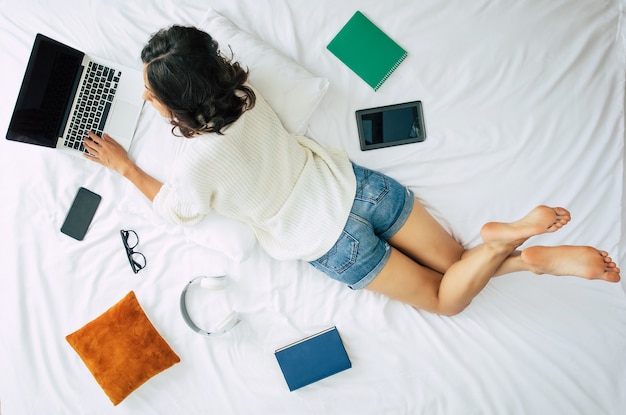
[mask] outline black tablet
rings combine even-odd
[[[426,136],[422,106],[421,100],[361,110],[356,111],[357,124],[361,150],[367,150],[424,141]]]

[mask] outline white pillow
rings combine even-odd
[[[252,35],[238,28],[235,24],[212,9],[211,8],[198,28],[208,32],[218,43],[223,54],[229,56],[229,45],[234,55],[233,60],[239,62],[244,68],[248,67],[250,74],[249,81],[261,94],[274,110],[286,129],[292,134],[301,135],[305,133],[310,118],[328,89],[328,79],[316,77],[295,62],[264,42]]]
[[[295,62],[253,36],[241,30],[230,21],[216,12],[211,8],[199,28],[208,32],[217,40],[222,50],[227,52],[228,45],[232,48],[235,60],[250,69],[250,82],[270,104],[287,130],[293,134],[299,135],[305,132],[311,115],[328,89],[328,80],[315,77]],[[139,167],[161,181],[167,180],[177,154],[181,151],[186,139],[172,136],[168,122],[160,119],[156,112],[150,109],[144,112],[129,154]],[[189,241],[224,254],[232,260],[239,262],[245,259],[256,244],[256,239],[251,227],[213,212],[200,223],[184,228],[184,233]],[[153,212],[151,204],[132,184],[127,183],[125,195],[118,206],[121,211],[144,216],[156,226],[169,226]]]

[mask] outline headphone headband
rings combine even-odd
[[[209,286],[202,284],[201,285],[206,288],[219,290],[220,289],[224,289],[226,281],[226,276],[198,276],[189,281],[185,286],[180,295],[180,309],[183,319],[188,326],[197,333],[206,336],[216,336],[224,334],[230,330],[240,322],[237,312],[233,310],[225,317],[215,329],[211,331],[207,331],[200,328],[195,324],[189,315],[186,303],[186,295],[189,287],[198,281],[204,282],[209,281],[210,282]]]

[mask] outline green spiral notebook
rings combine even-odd
[[[407,52],[358,10],[326,47],[331,52],[367,83],[376,91],[402,62],[407,57]]]

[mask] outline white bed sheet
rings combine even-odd
[[[428,314],[368,292],[353,292],[298,261],[273,261],[255,245],[240,262],[191,242],[182,230],[127,211],[119,206],[129,187],[120,177],[97,166],[44,149],[0,140],[0,402],[2,414],[210,413],[315,414],[503,414],[621,414],[626,406],[626,300],[622,285],[519,273],[492,280],[466,311],[452,318]],[[355,162],[384,171],[412,188],[437,219],[466,247],[479,244],[479,226],[487,220],[514,220],[539,202],[569,207],[574,220],[562,231],[532,240],[539,244],[590,244],[606,250],[626,267],[623,215],[624,103],[624,1],[568,0],[538,1],[411,1],[197,0],[144,2],[27,0],[16,4],[0,3],[0,43],[2,47],[0,125],[5,132],[35,33],[39,31],[96,54],[140,68],[138,54],[149,34],[170,23],[200,24],[209,6],[293,59],[315,75],[329,78],[330,88],[311,120],[309,134],[323,144],[345,149]],[[115,408],[63,338],[107,309],[133,289],[152,322],[180,357],[182,362],[153,378]],[[409,52],[409,57],[376,93],[324,49],[326,44],[357,8],[365,13]],[[277,347],[332,325],[338,326],[353,365],[352,369],[290,394],[272,353]],[[428,134],[424,143],[370,152],[359,151],[354,110],[415,99],[423,100]],[[231,283],[224,297],[201,292],[191,300],[200,325],[213,323],[218,309],[236,308],[244,321],[227,336],[206,339],[187,329],[178,312],[178,297],[184,283],[197,274],[229,274]],[[58,233],[66,211],[79,185],[103,195],[102,205],[85,241],[78,243]],[[131,273],[117,234],[120,228],[135,228],[150,265],[137,276]],[[137,132],[138,143],[167,137],[169,127],[146,105]]]

